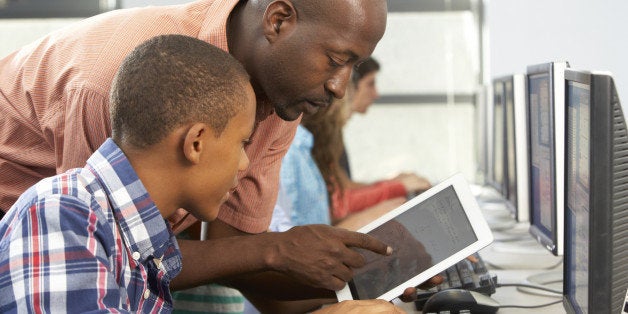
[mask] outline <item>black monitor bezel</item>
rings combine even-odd
[[[557,199],[556,156],[556,136],[555,113],[556,109],[555,98],[555,83],[554,62],[528,66],[526,76],[526,120],[528,124],[527,136],[528,146],[528,166],[529,186],[529,203],[530,208],[529,217],[530,225],[529,232],[542,245],[555,255],[559,255],[558,248],[563,243],[559,243],[557,231],[558,229],[557,222]],[[534,205],[532,165],[533,164],[532,151],[531,123],[532,123],[530,110],[531,110],[529,94],[531,86],[530,81],[534,76],[539,74],[549,74],[549,78],[550,84],[549,88],[550,114],[549,118],[552,123],[552,140],[554,156],[553,165],[551,171],[553,182],[551,183],[554,188],[554,193],[552,203],[552,230],[544,231],[537,224],[537,218],[533,207]]]
[[[504,106],[504,119],[505,123],[504,132],[505,133],[504,138],[505,142],[504,146],[505,162],[505,176],[504,181],[505,189],[504,196],[509,205],[515,219],[519,220],[518,209],[519,211],[518,189],[519,179],[517,171],[518,158],[517,151],[517,134],[516,130],[518,121],[517,120],[517,110],[516,105],[517,101],[516,96],[516,84],[514,74],[504,79],[504,93],[505,97]],[[509,141],[508,130],[509,123],[513,128],[512,132],[513,132],[511,141]],[[510,145],[512,145],[513,151],[513,159],[509,159],[509,151]],[[508,113],[510,110],[512,114],[512,120],[508,119]],[[507,84],[511,84],[511,89],[510,94],[508,91]],[[514,181],[514,186],[510,185],[510,181]],[[509,105],[508,101],[509,97],[511,101]],[[512,195],[515,199],[510,199]],[[512,165],[513,169],[509,166]]]
[[[612,226],[613,160],[613,118],[614,110],[612,101],[614,85],[610,76],[604,75],[592,74],[586,71],[565,70],[565,86],[571,81],[590,85],[590,99],[589,184],[589,262],[588,269],[596,271],[588,273],[588,294],[589,306],[587,310],[594,309],[601,312],[611,312],[611,287],[612,233]],[[570,215],[567,202],[568,192],[565,188],[565,241],[563,278],[563,303],[567,313],[577,313],[577,308],[573,301],[567,293],[570,275],[571,256],[568,247],[571,240],[567,220]],[[567,95],[568,87],[565,91],[565,107],[567,107]],[[565,183],[569,179],[566,167],[565,176]],[[594,303],[596,308],[591,308]],[[598,104],[610,104],[604,106]],[[567,151],[567,142],[565,152]]]
[[[506,145],[505,122],[506,114],[505,108],[506,104],[505,99],[505,82],[507,77],[495,78],[492,83],[493,93],[491,126],[492,130],[490,139],[492,148],[490,151],[491,155],[491,163],[488,167],[490,170],[490,174],[487,179],[487,185],[493,188],[501,195],[505,198],[507,194],[507,186],[506,182],[507,178],[506,168],[505,143]],[[499,154],[502,166],[502,172],[501,185],[497,180],[495,170],[497,152],[495,144],[495,120],[496,122],[495,113],[495,98],[496,86],[499,86],[502,93],[502,99],[501,104],[503,109],[502,112],[502,120],[504,123],[504,127],[502,137],[502,150]]]

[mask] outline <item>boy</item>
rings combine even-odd
[[[21,311],[64,313],[76,313],[100,309],[146,312],[168,312],[173,308],[168,284],[181,270],[181,255],[175,238],[165,220],[179,208],[185,208],[201,221],[215,220],[220,206],[235,186],[237,173],[247,167],[249,162],[243,148],[253,130],[256,108],[255,97],[246,72],[239,62],[222,50],[194,38],[178,35],[167,35],[153,38],[137,47],[124,61],[118,72],[110,95],[112,135],[89,159],[86,166],[41,181],[23,194],[0,224],[0,312]]]

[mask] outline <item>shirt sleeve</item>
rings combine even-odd
[[[385,200],[397,197],[405,196],[407,193],[402,183],[396,180],[385,180],[366,186],[358,188],[344,190],[344,195],[342,195],[336,190],[332,196],[333,208],[333,214],[335,219],[341,219],[348,215],[348,214],[358,212],[363,210]]]
[[[111,246],[101,240],[106,239],[113,239],[112,228],[105,225],[90,208],[75,197],[58,196],[42,198],[19,214],[10,216],[12,228],[2,241],[3,245],[9,242],[8,249],[0,249],[0,269],[4,269],[0,277],[0,312],[5,312],[10,309],[25,309],[31,312],[69,313],[88,312],[108,312],[114,310],[118,312],[127,312],[121,306],[120,289],[112,272],[106,252],[111,252]]]

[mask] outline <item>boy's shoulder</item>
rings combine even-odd
[[[62,227],[61,224],[68,224],[75,223],[92,215],[96,214],[98,219],[106,219],[102,210],[102,205],[107,206],[107,196],[97,179],[92,172],[84,168],[70,169],[67,172],[43,179],[23,193],[17,201],[7,213],[0,224],[0,234],[6,234],[8,228],[13,229],[19,225],[25,228],[36,224],[57,229],[64,229],[69,226]],[[52,227],[59,224],[58,228]]]

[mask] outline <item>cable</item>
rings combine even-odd
[[[556,301],[544,304],[534,305],[530,306],[516,305],[500,305],[499,308],[537,308],[550,306],[562,302],[562,300],[558,300]]]
[[[554,290],[555,289],[546,288],[541,286],[537,286],[528,284],[522,284],[516,283],[518,284],[496,284],[496,288],[503,287],[523,287],[533,289],[537,289],[553,293],[558,294],[562,297],[562,291]]]
[[[505,267],[485,260],[484,263],[492,269],[499,270],[505,270],[514,269],[510,267]],[[538,268],[538,270],[552,270],[557,268],[563,265],[563,259],[562,257],[559,261],[552,265]]]
[[[554,265],[552,266],[550,266],[544,269],[549,270],[550,270],[558,267],[563,265],[563,258],[561,258],[561,260]]]

